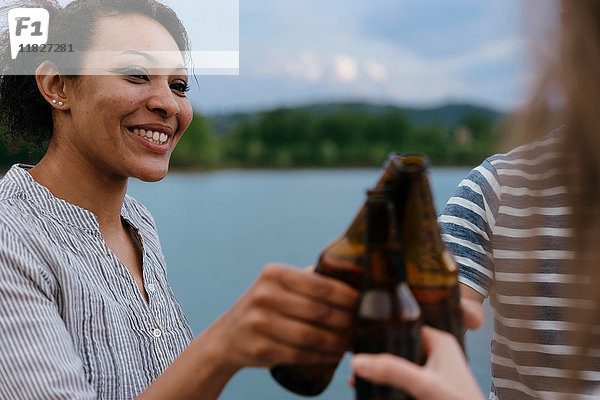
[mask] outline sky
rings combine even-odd
[[[526,45],[523,32],[522,3],[534,0],[254,0],[165,0],[181,17],[190,34],[193,50],[216,50],[239,51],[239,75],[199,75],[192,82],[189,97],[196,111],[212,114],[239,111],[255,111],[276,107],[335,101],[366,101],[374,103],[424,107],[450,102],[469,102],[507,111],[517,107],[524,99],[526,83]]]
[[[258,110],[277,106],[348,100],[424,107],[449,102],[472,102],[504,110],[515,108],[522,101],[526,67],[520,1],[514,0],[255,0],[239,2],[239,41],[240,61],[239,76],[198,76],[199,87],[194,84],[190,97],[196,109],[209,113]]]

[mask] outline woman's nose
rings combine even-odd
[[[176,115],[180,112],[180,108],[174,94],[169,86],[168,82],[158,82],[153,86],[151,95],[148,101],[148,108],[153,111],[159,112],[164,117],[168,117]]]

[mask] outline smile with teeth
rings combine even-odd
[[[137,135],[144,138],[149,141],[155,144],[161,145],[167,142],[169,137],[167,134],[155,131],[140,129],[136,128],[131,131]]]

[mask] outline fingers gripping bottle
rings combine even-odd
[[[394,194],[400,238],[403,245],[407,278],[411,289],[420,306],[423,318],[423,323],[453,334],[464,349],[464,333],[458,281],[458,268],[450,252],[446,249],[441,236],[427,174],[429,162],[425,155],[407,155],[395,161],[396,180],[399,184]]]
[[[364,270],[361,294],[355,322],[355,336],[354,353],[391,353],[417,363],[421,362],[421,312],[418,304],[407,284],[401,244],[397,237],[395,210],[388,190],[369,190],[368,195],[366,217],[365,251]],[[408,396],[400,390],[389,386],[375,384],[356,376],[355,387],[357,400],[409,400]]]
[[[335,239],[322,250],[318,260],[315,272],[341,280],[359,289],[363,273],[365,223],[366,205],[363,205],[343,235]],[[275,380],[287,389],[298,394],[308,396],[315,396],[323,392],[329,384],[335,372],[338,363],[322,365],[281,365],[271,368],[271,373]],[[401,156],[392,153],[386,163],[382,174],[375,187],[381,187],[389,183],[395,176],[393,172],[394,165],[400,162]]]
[[[457,266],[453,258],[442,242],[434,206],[427,176],[428,160],[426,156],[417,154],[411,155],[392,154],[388,159],[382,175],[376,186],[379,190],[388,184],[392,190],[392,199],[395,206],[399,239],[403,244],[407,279],[412,292],[420,305],[423,323],[454,334],[464,350],[462,313],[460,307]],[[326,246],[319,257],[316,272],[339,279],[360,289],[364,256],[365,223],[366,205],[363,205],[345,233]],[[271,369],[271,374],[281,385],[298,394],[309,396],[316,396],[326,389],[334,374],[337,363],[325,365],[291,365],[277,366]]]

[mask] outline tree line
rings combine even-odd
[[[434,165],[476,165],[492,152],[500,134],[499,119],[478,110],[471,111],[452,124],[431,122],[413,123],[405,111],[395,107],[387,107],[376,111],[351,107],[336,107],[322,110],[307,108],[280,108],[239,117],[225,127],[218,127],[213,118],[195,113],[192,123],[181,139],[171,158],[171,167],[182,169],[314,167],[380,166],[390,152],[419,152],[427,154]],[[23,147],[16,153],[9,152],[5,144],[0,142],[0,162],[5,169],[16,162],[36,163],[43,153],[43,149],[32,152]]]

